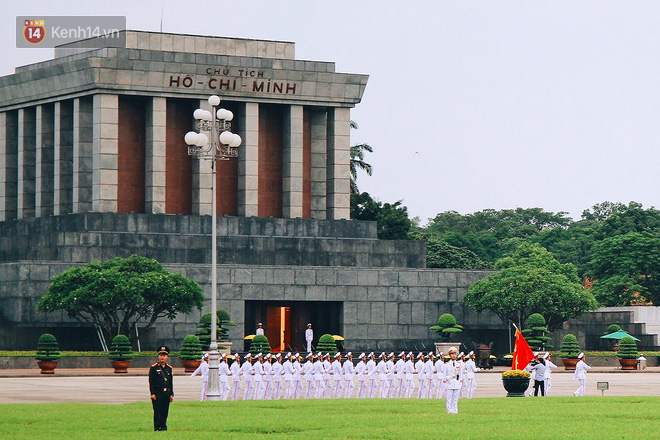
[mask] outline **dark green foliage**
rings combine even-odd
[[[69,269],[53,277],[46,293],[38,305],[39,311],[51,312],[64,309],[68,316],[102,329],[107,339],[117,334],[130,335],[138,321],[148,321],[140,332],[140,336],[150,329],[158,318],[175,319],[180,312],[186,314],[196,307],[200,309],[203,303],[202,290],[198,283],[178,273],[171,273],[155,260],[134,255],[127,258],[115,258],[106,262],[96,262]]]
[[[426,232],[419,228],[415,228],[409,233],[409,238],[415,240],[422,240],[426,242],[426,264],[427,268],[449,268],[472,269],[483,269],[489,266],[474,253],[467,248],[454,246],[435,236]]]
[[[204,313],[201,317],[195,334],[199,339],[204,349],[208,349],[211,339],[211,313]],[[236,324],[232,322],[229,313],[224,310],[217,310],[217,341],[228,341],[228,330],[226,327],[231,326],[235,326]]]
[[[435,331],[439,340],[444,341],[450,341],[452,333],[459,333],[463,331],[463,326],[459,325],[453,315],[449,313],[445,313],[438,318],[438,324],[429,328]]]
[[[265,354],[270,352],[271,348],[268,340],[265,335],[256,335],[252,340],[250,347],[250,352],[254,355],[260,352]]]
[[[119,334],[115,336],[112,340],[109,353],[108,358],[113,361],[126,361],[130,360],[134,358],[132,350],[131,343],[127,336]]]
[[[392,203],[383,203],[371,197],[367,192],[351,195],[351,218],[357,220],[366,220],[377,221],[378,238],[388,240],[404,240],[408,238],[408,234],[412,226],[412,222],[408,217],[407,208],[399,201]]]
[[[610,324],[605,332],[603,332],[603,335],[606,335],[617,332],[617,331],[621,330],[621,327],[619,325],[615,324]]]
[[[617,354],[618,357],[624,359],[637,359],[639,356],[639,354],[636,343],[632,337],[626,336],[620,340],[619,347]]]
[[[316,352],[322,352],[335,353],[337,350],[337,346],[335,341],[331,334],[323,334],[319,339],[319,341],[316,347]]]
[[[194,335],[187,335],[183,340],[179,356],[180,360],[200,360],[202,356],[202,346],[198,337]]]
[[[52,361],[56,360],[60,358],[60,354],[58,344],[55,336],[49,333],[44,333],[39,337],[37,347],[36,359],[42,361]]]
[[[522,331],[530,347],[534,351],[546,351],[552,349],[553,345],[548,342],[552,339],[547,336],[548,330],[545,319],[540,313],[533,313],[528,318],[526,322],[527,328]]]
[[[560,357],[567,359],[577,359],[577,357],[581,351],[576,336],[572,334],[566,334],[562,340],[560,351]]]

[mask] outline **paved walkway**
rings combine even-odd
[[[0,370],[0,403],[80,402],[91,403],[111,403],[116,404],[140,401],[147,402],[149,398],[147,371],[143,369],[135,369],[127,375],[113,374],[111,369],[57,369],[54,376],[41,375],[38,370]],[[609,390],[605,392],[606,396],[636,395],[641,396],[660,396],[660,367],[653,367],[643,371],[627,372],[605,368],[594,368],[588,374],[587,395],[596,396],[602,393],[596,389],[596,382],[609,382]],[[504,397],[506,393],[502,386],[500,374],[505,368],[501,368],[477,373],[478,387],[474,397]],[[175,367],[175,400],[198,400],[201,383],[199,377],[191,378],[180,369]],[[578,382],[572,380],[572,373],[561,370],[553,373],[553,387],[550,395],[559,396],[571,396],[573,391],[578,387]]]

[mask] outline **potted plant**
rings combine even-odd
[[[451,313],[445,313],[438,318],[437,325],[432,326],[428,329],[435,331],[437,336],[438,342],[435,343],[437,353],[441,352],[446,353],[453,344],[450,342],[452,333],[459,333],[463,331],[463,326],[457,324],[456,318]]]
[[[127,336],[119,334],[114,337],[111,343],[110,350],[108,356],[114,369],[114,373],[127,373],[127,370],[131,363],[131,360],[134,358],[130,341]]]
[[[581,350],[580,349],[576,336],[572,334],[566,334],[562,340],[560,351],[560,356],[564,365],[565,370],[575,370],[575,367],[578,361],[578,356]]]
[[[529,371],[517,370],[509,370],[502,373],[503,386],[507,392],[507,397],[525,397],[525,392],[529,386],[530,377],[531,375]]]
[[[548,342],[552,339],[546,335],[550,332],[547,327],[545,318],[540,313],[532,313],[526,321],[527,328],[522,331],[530,347],[534,351],[548,351],[554,347]]]
[[[183,340],[179,356],[182,367],[184,367],[186,373],[194,372],[201,363],[202,354],[202,346],[198,337],[194,335],[188,335]]]
[[[41,374],[54,374],[54,370],[58,364],[58,359],[60,359],[60,354],[58,344],[55,336],[49,333],[44,333],[39,338],[37,347],[36,358],[38,361],[38,365],[41,370]]]
[[[618,351],[619,347],[619,344],[620,340],[616,339],[607,339],[608,347],[609,350],[614,351]],[[607,327],[607,331],[603,332],[602,336],[605,336],[616,332],[622,329],[621,328],[620,326],[616,324],[612,324]]]
[[[235,323],[231,322],[230,315],[226,310],[217,310],[217,325],[216,329],[218,342],[222,342],[222,346],[217,347],[219,350],[229,354],[231,350],[232,343],[228,341],[228,331],[227,327],[236,325]],[[209,349],[211,337],[211,313],[206,313],[201,316],[195,335],[199,338],[203,350]]]
[[[635,341],[632,337],[627,336],[620,340],[619,348],[617,354],[619,358],[619,363],[621,364],[622,370],[637,370],[637,359],[639,355]]]
[[[333,353],[337,351],[337,345],[332,335],[328,334],[323,334],[319,339],[318,343],[316,347],[316,351],[320,352],[324,352]]]
[[[258,353],[270,353],[271,349],[268,339],[265,335],[256,335],[252,340],[250,346],[250,354],[255,355]]]

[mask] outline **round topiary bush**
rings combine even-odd
[[[546,335],[549,331],[547,327],[545,318],[540,313],[534,313],[530,315],[526,321],[527,328],[522,331],[531,349],[535,351],[544,351],[552,349],[553,345],[550,344],[551,338]]]
[[[577,359],[577,357],[581,351],[576,336],[572,334],[566,334],[562,340],[560,351],[560,357],[567,359]]]
[[[316,347],[316,352],[324,352],[333,353],[337,351],[337,346],[335,341],[331,334],[323,334],[319,339],[319,341]]]
[[[202,350],[202,346],[198,337],[194,335],[189,335],[184,337],[179,355],[180,360],[200,360],[203,354]]]
[[[201,317],[195,334],[199,339],[204,349],[208,349],[211,339],[211,313],[204,313]],[[217,341],[228,341],[228,329],[225,327],[237,325],[235,323],[231,322],[230,315],[226,310],[217,310]]]
[[[606,331],[602,334],[605,335],[606,335],[617,332],[617,331],[621,330],[621,327],[619,325],[615,324],[612,324],[608,326]]]
[[[445,313],[439,317],[437,325],[430,327],[430,329],[435,331],[438,337],[442,341],[449,341],[452,333],[457,333],[462,332],[463,326],[459,325],[453,315],[449,313]]]
[[[640,356],[637,348],[636,343],[632,337],[626,336],[620,340],[619,347],[617,354],[618,357],[622,359],[636,359]]]
[[[55,336],[49,333],[44,333],[39,337],[38,341],[36,357],[35,358],[40,361],[54,361],[60,359],[60,354],[58,344]]]
[[[114,337],[111,343],[110,349],[108,357],[111,361],[126,361],[130,360],[134,358],[130,341],[127,336],[119,334]]]
[[[271,349],[268,339],[265,335],[256,335],[252,340],[250,347],[250,353],[254,355],[258,353],[270,353]]]

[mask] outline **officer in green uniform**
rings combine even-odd
[[[151,366],[149,373],[149,382],[151,399],[154,412],[154,431],[167,431],[167,420],[170,402],[174,400],[173,387],[173,374],[172,367],[167,362],[170,349],[166,346],[160,346],[158,350],[158,355],[159,361]]]

